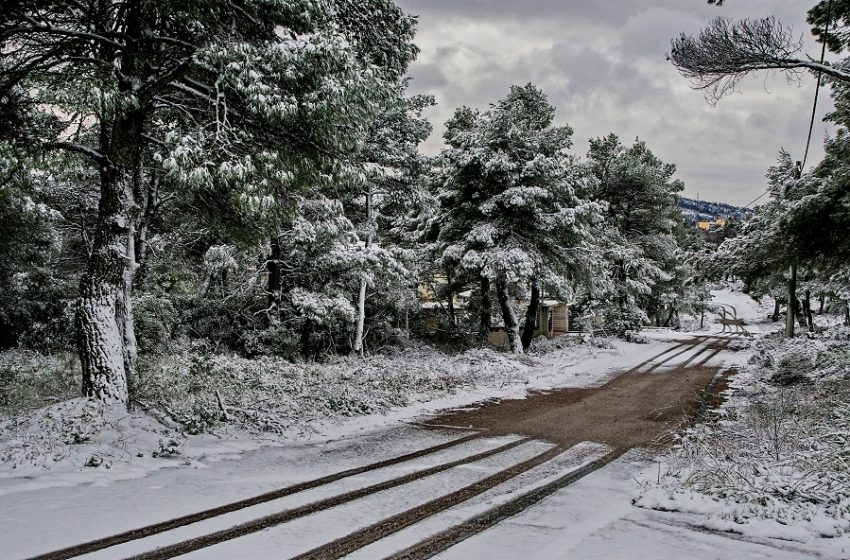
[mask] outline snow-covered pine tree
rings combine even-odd
[[[674,179],[675,166],[663,162],[652,153],[644,142],[639,140],[629,147],[624,146],[615,134],[591,140],[588,160],[597,181],[593,199],[607,204],[607,222],[609,226],[604,237],[606,260],[610,263],[613,282],[613,301],[608,306],[608,322],[618,333],[638,329],[648,321],[647,309],[655,285],[673,280],[674,269],[678,262],[676,257],[677,245],[673,232],[678,214],[676,194],[684,188],[681,181]]]
[[[292,188],[323,179],[331,183],[348,170],[344,162],[361,147],[367,127],[416,51],[411,41],[415,22],[388,0],[327,0],[251,0],[239,3],[211,0],[177,4],[160,0],[120,0],[106,5],[62,0],[50,3],[6,2],[0,16],[0,92],[14,92],[42,113],[35,149],[68,151],[88,160],[99,172],[100,197],[91,255],[81,286],[77,324],[84,394],[106,401],[127,402],[127,374],[134,369],[136,358],[132,303],[137,248],[135,243],[147,169],[144,160],[146,146],[159,146],[154,161],[181,189],[220,189],[252,211],[273,210]],[[169,125],[175,112],[184,116],[177,126]]]
[[[602,206],[584,199],[593,178],[566,152],[571,145],[572,128],[554,125],[555,110],[543,93],[532,84],[512,87],[508,96],[483,113],[464,108],[458,110],[447,126],[445,137],[448,146],[439,156],[436,186],[441,208],[432,225],[440,230],[437,239],[441,267],[457,276],[461,275],[481,288],[481,336],[489,331],[489,286],[494,286],[512,351],[521,354],[523,347],[515,305],[516,297],[532,291],[532,303],[538,303],[541,290],[563,297],[571,297],[571,279],[583,277],[582,271],[592,268],[594,259],[592,236],[594,224],[601,221]],[[538,310],[531,309],[532,318]]]
[[[408,268],[416,262],[412,253],[393,243],[400,240],[397,229],[411,211],[416,212],[422,197],[422,179],[428,160],[418,150],[420,144],[430,135],[433,126],[421,115],[425,109],[435,104],[434,97],[425,95],[406,96],[407,80],[398,84],[395,98],[372,123],[363,149],[357,157],[367,178],[364,190],[351,207],[352,211],[360,210],[361,234],[364,253],[364,264],[358,289],[357,322],[354,338],[354,351],[363,355],[366,326],[367,288],[377,288],[379,279],[389,280],[379,287],[382,291],[404,300],[404,289],[399,289],[402,282],[406,282],[410,293],[415,293],[414,279]],[[384,258],[375,258],[379,253]]]

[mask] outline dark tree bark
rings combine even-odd
[[[778,322],[780,315],[781,307],[781,303],[779,299],[775,299],[774,302],[774,309],[773,313],[771,317],[772,322]]]
[[[137,250],[137,271],[135,277],[135,288],[141,288],[144,284],[147,278],[149,249],[148,240],[150,230],[157,216],[161,203],[159,199],[160,175],[156,172],[151,178],[146,187],[140,190],[144,191],[142,197],[143,201],[143,205],[137,230],[135,243]]]
[[[824,313],[825,301],[825,296],[821,295],[818,299],[819,299],[819,304],[818,315],[822,315]]]
[[[137,195],[140,149],[145,116],[142,111],[133,111],[112,122],[101,123],[101,144],[105,158],[100,168],[100,199],[90,259],[81,281],[76,321],[78,329],[78,349],[83,373],[82,394],[107,402],[128,402],[127,378],[135,371],[137,349],[133,326],[132,291],[136,269],[135,240],[139,214]]]
[[[806,328],[808,325],[804,308],[803,304],[799,298],[795,298],[794,311],[797,322],[800,327]]]
[[[456,311],[454,305],[454,283],[452,274],[450,270],[446,270],[447,284],[447,306],[451,327],[454,331],[457,325]]]
[[[811,305],[811,294],[809,289],[805,289],[805,295],[803,304],[803,308],[808,329],[809,332],[814,332],[814,328],[813,321]]]
[[[480,280],[480,314],[479,337],[481,344],[486,344],[489,337],[491,321],[490,279],[486,277],[482,276]]]
[[[268,276],[268,282],[267,289],[269,294],[268,299],[269,307],[279,308],[282,285],[281,257],[282,257],[280,241],[279,237],[274,237],[271,241],[270,246],[271,250],[267,266]]]
[[[511,300],[507,286],[505,282],[501,280],[497,280],[496,284],[497,294],[499,304],[509,342],[511,352],[517,354],[522,352],[522,344],[519,334],[519,327],[515,309]]]
[[[310,321],[305,319],[302,326],[301,331],[300,344],[302,357],[304,361],[309,361],[311,356],[311,337],[313,329],[313,325]]]
[[[531,298],[527,309],[524,326],[521,338],[522,347],[525,352],[530,348],[533,338],[537,317],[539,313],[540,301],[540,288],[538,279],[534,277],[531,283]]]

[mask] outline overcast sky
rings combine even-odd
[[[806,73],[800,83],[790,83],[781,75],[760,75],[743,83],[740,91],[710,107],[700,91],[694,91],[665,58],[671,38],[682,32],[694,32],[716,16],[749,17],[777,16],[807,40],[807,51],[813,56],[820,54],[805,25],[805,12],[814,0],[730,0],[721,8],[707,5],[704,0],[611,0],[596,2],[583,0],[396,0],[407,12],[419,16],[417,42],[422,52],[411,70],[413,91],[435,94],[439,106],[428,113],[436,129],[424,149],[435,154],[442,145],[443,124],[460,105],[483,108],[505,96],[510,85],[532,82],[544,90],[557,109],[558,123],[569,123],[574,129],[574,152],[585,155],[589,138],[615,132],[627,143],[639,135],[659,157],[678,166],[678,176],[686,183],[686,196],[744,205],[764,191],[764,174],[783,146],[796,159],[802,159],[815,85],[814,77]],[[822,140],[828,129],[820,117],[832,107],[826,88],[822,93],[809,163],[815,163],[822,155]]]

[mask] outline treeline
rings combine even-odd
[[[691,263],[704,246],[700,236],[685,228],[676,201],[682,186],[672,165],[660,161],[642,141],[626,146],[615,135],[594,139],[585,159],[571,153],[572,129],[555,125],[555,109],[534,85],[516,86],[487,112],[461,107],[447,124],[444,150],[435,158],[424,157],[418,146],[432,131],[423,113],[435,100],[407,93],[407,67],[415,57],[415,21],[388,0],[272,1],[181,3],[128,0],[108,3],[6,3],[0,21],[0,343],[49,351],[75,347],[81,361],[83,394],[104,400],[126,402],[142,355],[168,352],[176,344],[191,344],[196,352],[235,351],[249,357],[266,354],[313,360],[330,353],[350,353],[395,344],[421,327],[419,303],[423,286],[432,286],[442,303],[439,336],[473,344],[485,341],[494,318],[500,314],[515,353],[530,346],[537,304],[545,297],[573,302],[576,309],[606,316],[608,327],[622,334],[650,322],[673,323],[680,312],[704,309],[708,296]],[[455,294],[472,290],[465,313],[452,309]],[[527,318],[518,315],[517,300],[530,301]]]

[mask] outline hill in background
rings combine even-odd
[[[679,197],[678,205],[684,215],[693,223],[700,221],[712,221],[718,218],[733,218],[744,221],[750,218],[753,212],[751,209],[736,206],[724,203],[698,200],[684,197]]]

